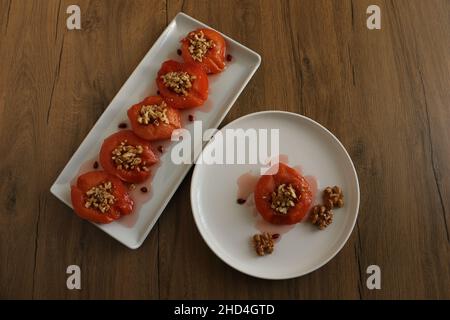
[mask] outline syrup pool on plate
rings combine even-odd
[[[97,157],[94,158],[89,160],[82,163],[78,171],[78,174],[73,177],[70,182],[70,185],[76,185],[78,177],[85,173],[92,171],[101,170],[102,170],[101,166],[98,161]]]
[[[135,184],[133,188],[129,191],[130,195],[134,202],[133,213],[129,215],[125,216],[118,220],[119,223],[127,227],[133,227],[137,221],[141,210],[142,206],[149,201],[150,201],[153,195],[153,189],[152,180],[156,173],[162,162],[159,158],[160,161],[152,166],[151,167],[151,173],[150,178],[143,182],[139,184]],[[150,144],[152,144],[151,148],[157,157],[161,158],[168,148],[170,141],[155,141]]]
[[[129,184],[125,183],[128,187],[128,191],[134,203],[133,207],[133,211],[131,214],[123,216],[114,222],[130,228],[134,226],[138,219],[141,208],[147,202],[151,200],[153,193],[152,179],[156,173],[162,162],[160,161],[151,167],[151,174],[149,179],[142,183],[138,184]],[[81,165],[77,175],[71,180],[70,184],[75,185],[79,176],[90,171],[99,170],[103,170],[96,156],[95,158],[86,161]],[[170,141],[154,141],[151,148],[158,158],[160,158],[164,154],[170,143]]]
[[[313,203],[316,203],[321,201],[322,200],[317,197],[319,197],[318,188],[318,182],[316,177],[309,175],[308,176],[304,176],[305,179],[308,183],[309,184],[312,195]],[[293,167],[299,174],[303,176],[303,168],[299,165],[297,165]],[[307,214],[306,218],[308,216]]]
[[[240,176],[237,181],[238,187],[238,191],[237,195],[238,201],[241,200],[245,200],[245,202],[248,200],[249,196],[253,194],[255,188],[260,176],[252,173],[253,172],[247,172]]]
[[[130,215],[122,216],[117,222],[126,227],[130,228],[134,226],[138,219],[142,206],[151,199],[153,195],[153,191],[152,187],[151,182],[156,170],[154,167],[159,165],[156,164],[151,168],[152,174],[149,179],[142,183],[134,185],[129,192],[130,195],[134,202],[133,211]],[[145,192],[142,191],[145,190]]]
[[[275,225],[265,221],[257,211],[254,201],[254,190],[260,177],[259,169],[257,174],[252,171],[244,172],[237,180],[238,191],[237,192],[237,205],[245,205],[248,209],[249,213],[252,214],[255,219],[254,225],[256,229],[263,233],[263,232],[267,232],[271,234],[279,234],[281,235],[288,232],[293,229],[296,225]],[[319,199],[315,199],[318,195],[318,184],[317,180],[314,176],[308,175],[309,176],[304,176],[310,186],[313,198],[313,203]],[[278,157],[278,161],[288,165],[289,161],[288,155],[280,154]],[[303,175],[303,171],[300,165],[292,166],[299,174]],[[307,214],[302,222],[308,218]],[[276,239],[279,240],[280,236]]]
[[[203,105],[195,109],[198,110],[199,112],[206,113],[207,113],[212,110],[213,106],[213,102],[208,99]]]
[[[261,175],[253,173],[250,171],[243,174],[239,177],[237,181],[238,189],[237,195],[238,203],[241,202],[238,200],[246,200],[241,205],[245,204],[247,211],[253,216],[254,220],[254,227],[262,233],[267,232],[271,234],[283,234],[291,230],[295,225],[277,225],[271,224],[264,220],[258,212],[255,205],[254,198],[254,190],[259,179]]]

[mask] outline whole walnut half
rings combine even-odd
[[[324,229],[333,222],[333,211],[328,207],[324,205],[317,205],[313,207],[310,218],[311,222],[315,225],[320,229]]]
[[[255,234],[252,238],[254,247],[256,252],[259,256],[263,256],[266,254],[270,254],[273,252],[274,248],[274,243],[273,239],[277,238],[278,234],[272,235],[269,233],[265,232],[261,234]]]
[[[344,196],[341,188],[337,186],[333,186],[335,187],[329,187],[325,188],[323,195],[324,203],[324,205],[331,209],[336,207],[340,208],[344,206]]]

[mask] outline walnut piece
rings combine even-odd
[[[143,153],[143,146],[140,145],[134,146],[128,144],[127,140],[123,140],[112,152],[112,156],[111,158],[115,164],[117,169],[132,170],[136,169],[138,171],[149,171],[149,169],[146,165],[146,162],[141,160],[143,159],[139,156]]]
[[[271,208],[277,212],[281,214],[287,214],[288,211],[292,206],[293,208],[298,201],[298,198],[295,190],[292,184],[280,184],[276,190],[276,192],[274,191],[271,196]]]
[[[205,38],[203,31],[198,31],[200,32],[191,32],[188,37],[189,42],[189,46],[188,49],[191,56],[193,60],[197,61],[202,62],[204,56],[205,56],[209,49],[214,47],[215,45],[213,41]]]
[[[178,94],[181,94],[185,96],[188,94],[188,90],[192,87],[192,82],[197,78],[195,76],[183,71],[184,72],[169,72],[164,75],[160,76],[165,86],[173,91]]]
[[[164,101],[159,105],[143,105],[139,112],[139,116],[137,119],[138,123],[145,125],[153,124],[154,125],[159,126],[160,123],[169,124],[169,121],[167,115],[167,105]]]
[[[313,207],[311,214],[310,219],[313,224],[318,226],[321,230],[325,228],[333,222],[333,211],[329,208],[323,205],[317,205]]]
[[[266,254],[270,254],[273,252],[274,248],[273,236],[269,233],[265,232],[261,234],[255,234],[253,237],[253,244],[256,252],[259,256],[263,256]]]
[[[344,196],[341,188],[337,186],[333,186],[335,187],[329,187],[325,188],[323,198],[326,206],[331,209],[335,207],[336,207],[340,208],[344,206]]]
[[[84,205],[87,209],[92,207],[104,213],[109,210],[111,206],[115,203],[116,199],[112,193],[111,194],[112,188],[112,184],[109,180],[105,182],[92,188],[86,192],[86,200]]]

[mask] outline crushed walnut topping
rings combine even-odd
[[[192,81],[196,79],[196,76],[190,74],[186,72],[169,72],[164,75],[160,76],[165,86],[170,89],[176,93],[181,94],[186,96],[188,94],[188,90],[192,87]]]
[[[298,199],[296,192],[292,184],[282,184],[271,194],[271,208],[277,212],[281,214],[287,214],[288,210],[292,207],[294,207]]]
[[[203,58],[206,54],[209,49],[214,47],[215,43],[211,40],[206,39],[204,34],[202,30],[198,32],[191,32],[188,37],[189,43],[190,44],[188,48],[190,54],[193,59],[193,60],[197,61],[202,62]]]
[[[112,152],[112,156],[111,158],[115,164],[117,169],[132,170],[136,169],[138,171],[149,171],[149,169],[146,165],[146,161],[142,161],[141,155],[143,152],[143,146],[140,145],[134,146],[128,144],[127,140],[123,140]]]
[[[257,254],[260,256],[264,256],[266,254],[270,254],[273,252],[274,248],[274,244],[273,237],[270,233],[265,232],[261,234],[255,234],[252,239],[253,241],[253,245]]]
[[[145,125],[153,124],[159,126],[160,123],[169,124],[169,121],[167,115],[167,105],[164,101],[159,105],[143,105],[139,111],[139,115],[137,119],[138,123]]]
[[[115,203],[116,199],[112,193],[112,182],[108,181],[89,189],[86,193],[86,200],[84,205],[87,209],[92,207],[104,213],[109,210],[111,206]]]

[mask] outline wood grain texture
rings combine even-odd
[[[383,298],[450,298],[450,201],[450,132],[447,127],[450,117],[450,2],[445,0],[366,0],[216,1],[78,0],[82,15],[82,31],[68,31],[65,25],[68,0],[33,1],[0,0],[0,222],[0,298],[219,298],[315,299],[332,298],[362,299]],[[307,116],[325,125],[343,142],[354,162],[360,179],[361,203],[358,222],[347,244],[335,258],[319,270],[300,278],[286,281],[264,281],[244,275],[227,266],[209,250],[195,227],[189,202],[190,174],[185,179],[142,247],[134,251],[127,249],[88,223],[82,221],[49,193],[49,187],[105,108],[168,23],[181,10],[221,31],[261,54],[263,63],[222,124],[254,111],[275,109],[293,111]],[[66,290],[66,266],[77,263],[82,269],[82,291]],[[371,31],[366,28],[366,8],[371,4],[380,5],[382,12],[382,30]],[[382,272],[382,290],[368,290],[366,286],[366,267],[372,264],[380,265]]]

